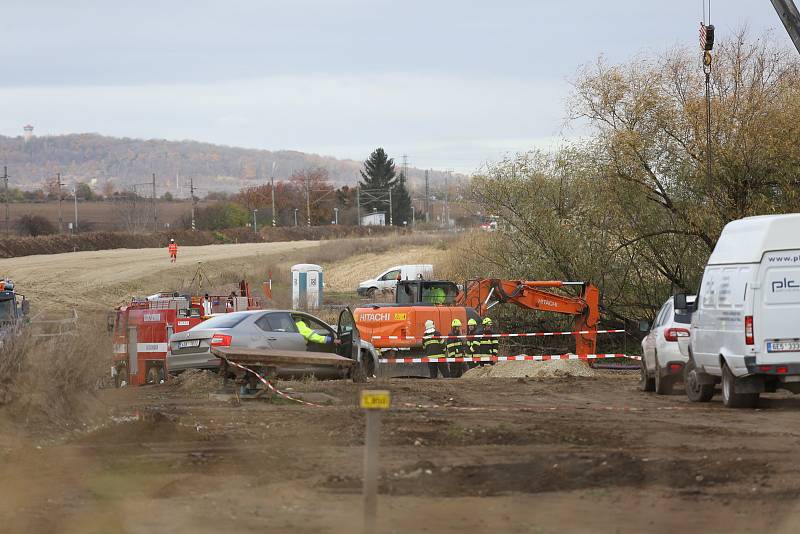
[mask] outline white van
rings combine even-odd
[[[691,401],[704,402],[712,398],[716,384],[721,382],[723,403],[730,407],[755,407],[761,392],[774,392],[778,387],[800,394],[800,214],[751,217],[734,221],[725,226],[706,267],[696,301],[693,305],[686,303],[685,295],[675,295],[676,308],[685,309],[692,313],[687,362],[685,372],[686,393]]]
[[[433,266],[430,264],[418,264],[416,265],[404,265],[394,266],[381,273],[373,279],[367,280],[360,283],[357,291],[359,296],[373,297],[377,294],[394,290],[398,277],[403,280],[412,280],[420,278],[428,280],[432,279],[433,275]]]

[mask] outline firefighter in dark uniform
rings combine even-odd
[[[485,356],[498,357],[499,339],[495,337],[480,338],[479,352],[481,356]],[[491,317],[485,317],[482,321],[482,334],[487,335],[493,334],[493,323]],[[482,365],[490,365],[494,362],[482,362]]]
[[[481,342],[481,338],[466,338],[466,344],[469,349],[466,355],[473,357],[481,356],[480,352]],[[467,335],[478,335],[482,333],[475,318],[470,318],[467,323]],[[476,367],[479,363],[475,362],[468,362],[467,366],[470,368]]]
[[[423,348],[425,353],[425,357],[432,358],[436,357],[443,358],[445,357],[444,349],[441,340],[437,338],[441,334],[436,330],[434,322],[428,319],[425,323],[425,328],[423,338]],[[446,362],[441,362],[437,363],[429,363],[430,378],[436,378],[440,372],[443,378],[449,378],[449,369]]]
[[[446,353],[448,358],[468,357],[470,349],[465,339],[455,337],[446,341]],[[451,378],[457,378],[461,377],[465,369],[464,363],[456,362],[449,363],[449,373]],[[448,336],[462,336],[461,329],[462,323],[458,318],[452,320],[452,328]]]

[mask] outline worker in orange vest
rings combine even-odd
[[[177,259],[178,246],[177,245],[174,239],[170,239],[170,242],[168,246],[168,250],[170,257],[170,259],[171,263],[175,263]]]

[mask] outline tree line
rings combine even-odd
[[[653,315],[671,293],[697,291],[705,263],[725,223],[751,215],[793,212],[800,208],[798,185],[800,170],[800,63],[792,52],[773,43],[768,36],[753,39],[744,31],[718,44],[711,73],[711,145],[707,144],[705,81],[696,52],[677,48],[657,57],[640,57],[624,64],[610,65],[602,59],[584,68],[575,79],[568,109],[570,119],[588,129],[591,135],[548,154],[536,151],[514,157],[484,169],[472,182],[473,197],[484,210],[500,217],[500,234],[471,247],[469,270],[501,276],[534,279],[589,280],[601,287],[606,318],[630,322]],[[711,178],[706,175],[706,159],[709,149],[712,157]]]

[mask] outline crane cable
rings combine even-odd
[[[712,179],[712,146],[711,123],[711,72],[712,58],[710,50],[704,48],[702,59],[703,71],[705,75],[706,124],[706,150],[707,154],[706,169],[706,178],[709,186]],[[711,27],[713,32],[713,27],[711,24],[711,0],[707,0],[708,4],[708,8],[706,12],[706,0],[703,0],[703,22],[700,24],[704,27]]]

